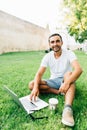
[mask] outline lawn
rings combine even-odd
[[[33,116],[37,117],[40,116],[44,116],[42,115],[48,116],[48,119],[40,119],[34,121],[29,117],[31,116],[26,116],[26,114],[12,99],[6,92],[3,88],[4,85],[6,85],[15,92],[18,96],[19,97],[26,96],[24,95],[30,94],[30,92],[28,88],[28,84],[34,77],[37,70],[38,69],[42,58],[45,54],[45,52],[43,51],[33,51],[31,52],[20,52],[8,53],[0,55],[0,129],[3,130],[87,130],[87,55],[80,51],[75,51],[75,52],[82,67],[84,72],[82,74],[78,80],[76,82],[76,94],[73,106],[74,115],[75,119],[75,126],[72,128],[65,126],[61,123],[61,118],[64,102],[64,98],[62,95],[46,94],[41,94],[40,97],[41,98],[47,102],[48,102],[49,98],[54,97],[58,99],[59,101],[58,108],[56,112],[56,113],[51,112],[48,107],[34,113],[33,112]],[[46,73],[45,73],[43,78],[48,78],[49,76],[49,71],[48,69]]]

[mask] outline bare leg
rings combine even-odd
[[[72,83],[69,88],[65,95],[65,105],[67,105],[68,103],[68,105],[72,106],[73,100],[74,100],[75,92],[75,85],[76,84]],[[64,81],[65,80],[73,73],[71,72],[67,72],[64,77]]]
[[[72,108],[71,108],[73,103],[75,92],[75,84],[73,83],[71,83],[69,87],[69,88],[65,94],[65,106],[63,110],[62,117],[62,122],[63,124],[68,126],[73,127],[75,123],[74,120]],[[68,80],[66,79],[73,73],[69,72],[64,75],[64,80]]]
[[[75,85],[73,84],[71,84],[69,89],[68,90],[65,95],[65,105],[67,105],[68,103],[68,105],[72,106],[73,100],[74,100],[75,92]]]
[[[41,81],[40,85],[39,86],[40,92],[43,93],[49,93],[58,94],[58,89],[51,88],[47,85],[45,81]],[[34,81],[31,81],[29,84],[29,89],[32,90],[34,86]]]

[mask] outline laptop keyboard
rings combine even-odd
[[[29,110],[33,110],[38,106],[35,105],[26,98],[23,98],[22,97],[21,102],[25,108],[27,108]]]

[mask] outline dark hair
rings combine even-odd
[[[48,39],[48,42],[50,42],[50,38],[54,36],[59,36],[62,42],[62,38],[60,34],[56,33],[55,33],[51,35],[50,35]]]

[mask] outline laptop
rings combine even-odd
[[[18,97],[15,93],[6,86],[4,86],[4,90],[5,88],[6,92],[8,92],[8,93],[19,106],[24,109],[27,113],[28,114],[33,113],[33,112],[41,109],[48,106],[48,103],[44,101],[38,97],[37,96],[37,100],[35,101],[30,101],[29,96],[29,95],[19,98]]]

